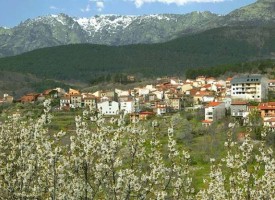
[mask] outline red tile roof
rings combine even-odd
[[[212,123],[212,121],[208,120],[203,120],[202,123]]]
[[[234,101],[236,102],[232,102],[231,105],[246,105],[248,103],[244,101]]]
[[[221,102],[210,102],[207,107],[213,107],[217,106],[221,104]]]
[[[154,112],[144,111],[139,113],[141,115],[154,115],[155,113]]]
[[[260,103],[258,107],[259,109],[264,110],[275,110],[275,102],[268,102],[266,103]]]
[[[227,81],[231,81],[232,79],[232,77],[229,77],[225,80]]]
[[[211,86],[211,84],[207,84],[202,87],[206,88],[210,88]]]

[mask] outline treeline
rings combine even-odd
[[[275,70],[274,72],[275,66],[275,60],[260,60],[258,61],[241,63],[237,64],[217,65],[217,66],[205,68],[204,67],[188,69],[186,72],[186,78],[190,78],[193,79],[197,77],[198,76],[202,75],[210,77],[217,77],[223,75],[227,73],[259,73],[264,74],[268,73],[271,75],[275,76]]]
[[[126,84],[136,82],[136,76],[132,79],[129,78],[129,75],[121,73],[118,73],[112,74],[109,73],[105,75],[99,75],[92,78],[91,79],[89,82],[91,85],[95,85],[99,83],[105,82],[112,83],[117,83]]]

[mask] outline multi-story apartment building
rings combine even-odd
[[[97,105],[97,98],[94,96],[87,96],[83,98],[84,106],[86,109],[88,107],[96,109]]]
[[[80,94],[73,94],[75,95],[70,95],[70,107],[73,108],[81,108],[82,106],[82,95]]]
[[[261,75],[245,75],[241,76],[235,77],[231,80],[231,97],[232,99],[251,100],[260,102],[265,99],[267,99],[268,91],[268,79]]]

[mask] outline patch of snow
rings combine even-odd
[[[152,15],[147,15],[141,16],[141,19],[152,19],[163,20],[167,20],[168,21],[172,19],[164,15],[158,14],[150,14]]]
[[[66,25],[67,24],[63,21],[61,16],[57,15],[51,15],[51,17],[52,17],[62,24],[62,25]]]
[[[26,26],[32,25],[36,22],[41,22],[52,25],[53,26],[55,26],[55,23],[58,22],[62,24],[63,25],[67,25],[65,21],[64,22],[64,17],[60,15],[51,14],[53,15],[40,16],[36,18],[29,20],[25,21],[27,22]]]
[[[157,14],[140,16],[130,15],[124,15],[126,16],[118,15],[108,14],[106,15],[97,15],[90,18],[74,18],[75,21],[86,31],[91,34],[93,33],[100,32],[104,29],[109,31],[110,32],[114,33],[119,29],[125,29],[129,26],[135,21],[139,21],[139,23],[144,20],[156,19],[157,20],[164,20],[168,21],[172,19],[171,18],[167,16]]]
[[[89,18],[78,18],[74,20],[82,27],[82,28],[88,32],[98,32],[104,29],[112,30],[114,31],[119,28],[120,29],[124,29],[128,27],[136,18],[136,16],[130,16],[112,15],[99,15],[101,16],[96,16]]]

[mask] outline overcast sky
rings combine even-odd
[[[237,8],[250,4],[257,0],[0,0],[0,26],[12,27],[29,18],[51,14],[64,13],[74,17],[90,17],[95,15],[106,14],[136,15],[153,14],[169,13],[182,14],[194,11],[210,11],[219,14],[226,14]]]

